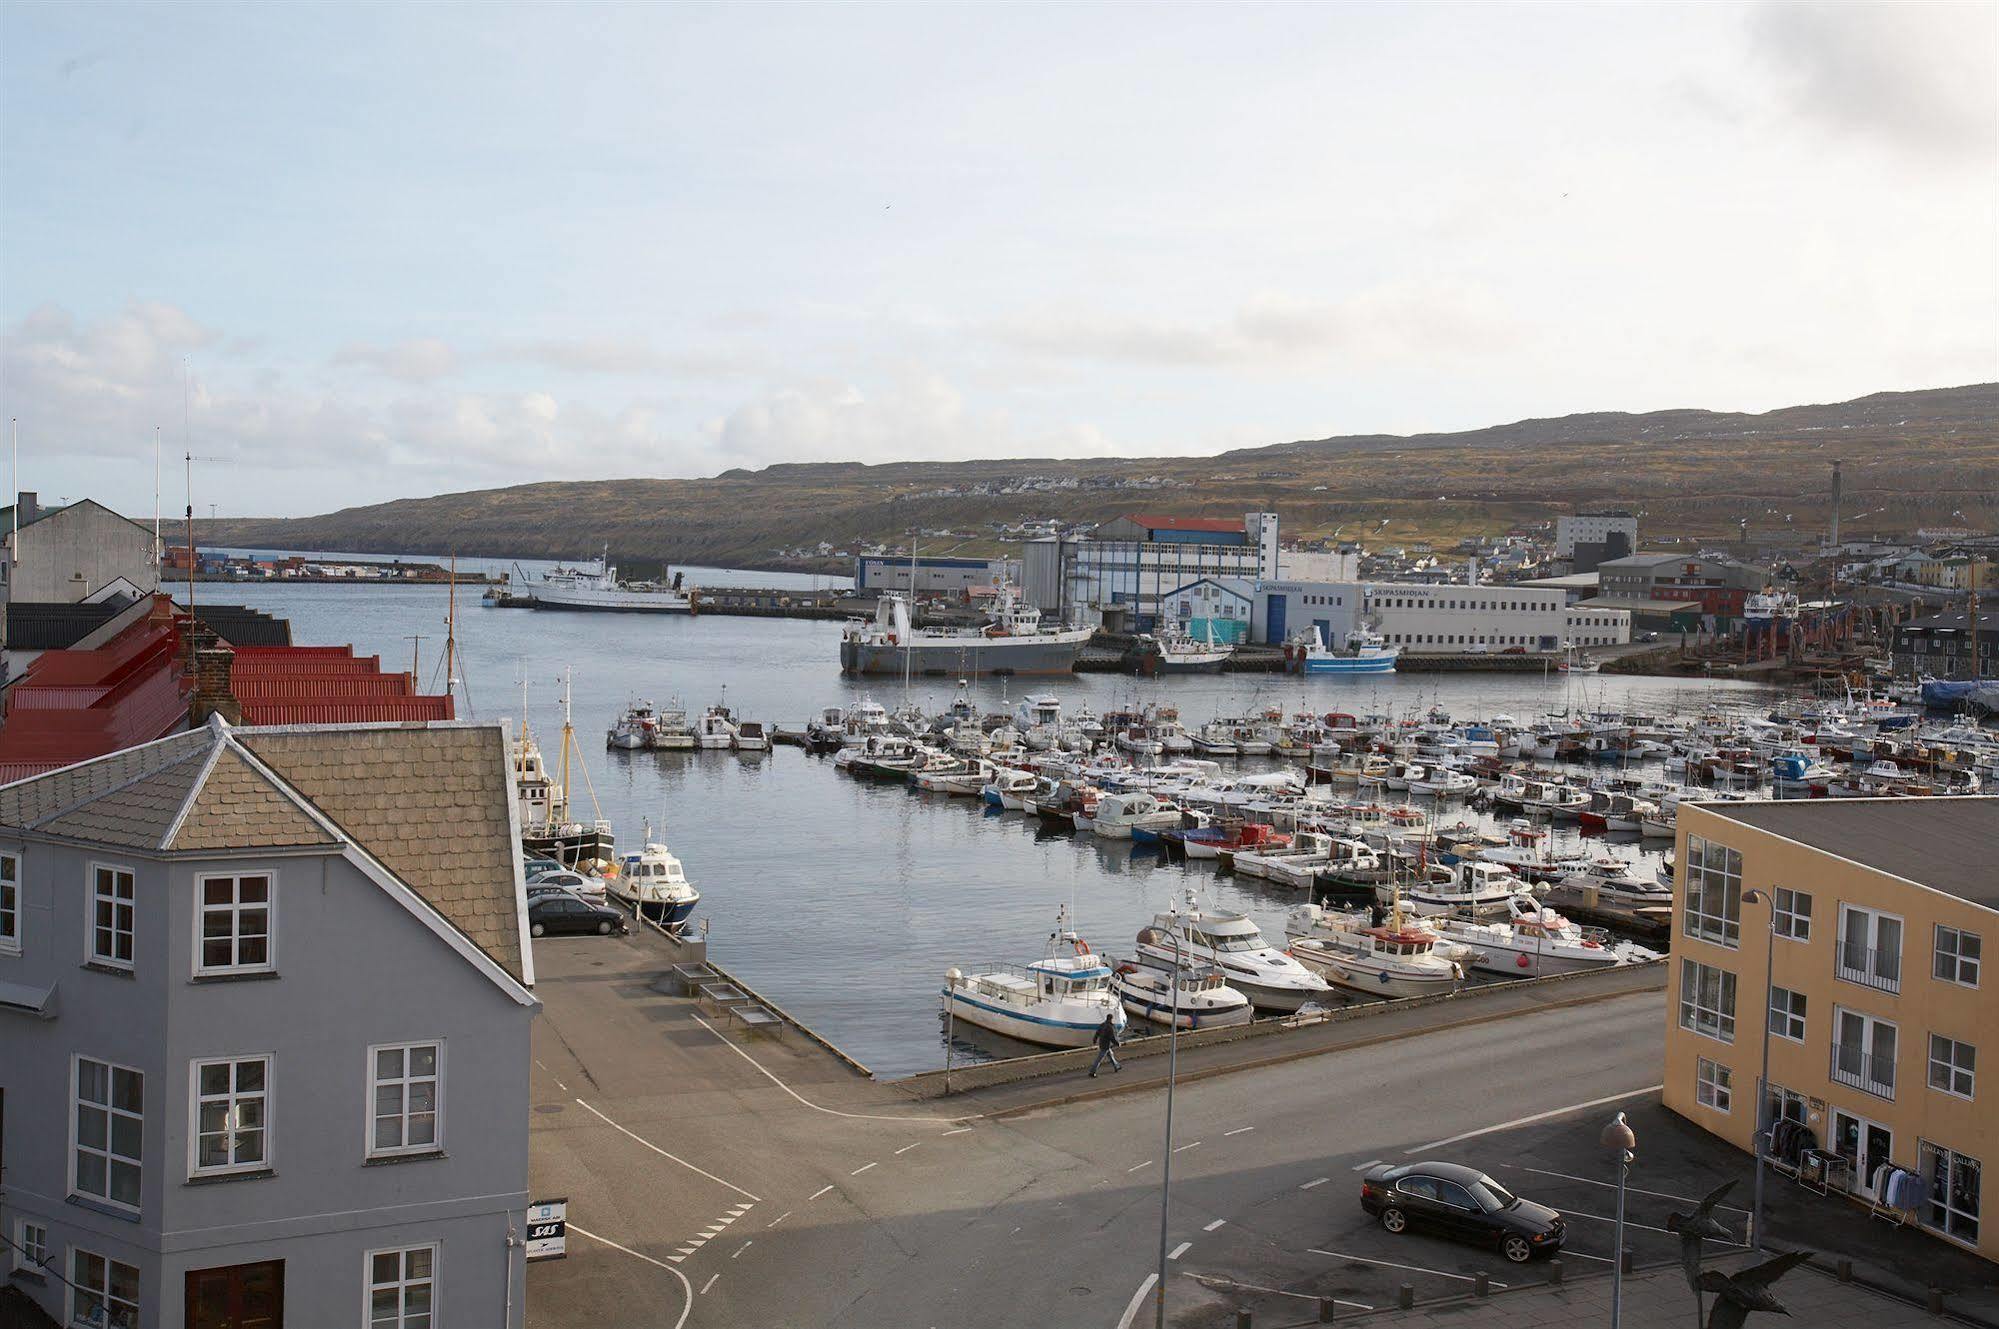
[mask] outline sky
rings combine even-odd
[[[191,451],[200,513],[304,515],[386,499],[555,479],[685,476],[803,461],[1189,454],[1344,433],[1437,431],[1594,409],[1759,409],[1999,377],[1999,5],[561,5],[32,5],[0,0],[0,418],[18,422],[20,487],[145,513],[153,507],[156,428],[170,459]],[[164,505],[185,501],[170,464]]]

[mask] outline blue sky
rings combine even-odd
[[[23,487],[150,509],[153,426],[180,449],[184,373],[202,498],[226,514],[302,514],[392,497],[547,479],[700,474],[795,460],[1190,453],[1337,433],[1457,428],[1584,409],[1759,408],[1992,378],[1999,369],[1999,8],[1960,6],[749,6],[31,5],[0,3],[0,416],[20,419]]]

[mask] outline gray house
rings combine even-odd
[[[216,720],[203,728],[0,788],[0,1236],[0,1280],[18,1284],[60,1321],[184,1329],[341,1325],[394,1329],[522,1325],[532,974],[506,733],[497,725],[235,728]]]

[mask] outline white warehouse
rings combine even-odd
[[[1252,637],[1276,644],[1291,634],[1316,625],[1323,639],[1335,644],[1362,623],[1410,653],[1459,653],[1474,650],[1544,652],[1627,643],[1630,639],[1630,614],[1623,610],[1586,609],[1567,604],[1561,591],[1454,584],[1259,582],[1253,604]]]

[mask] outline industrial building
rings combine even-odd
[[[1197,640],[1212,640],[1217,643],[1240,644],[1251,639],[1254,606],[1257,601],[1255,585],[1238,579],[1203,579],[1167,593],[1162,602],[1160,621]]]
[[[1671,552],[1648,552],[1605,561],[1596,567],[1601,597],[1616,599],[1643,599],[1698,603],[1710,629],[1725,631],[1741,616],[1747,596],[1765,588],[1770,582],[1771,570],[1730,558]]]
[[[1147,514],[1129,514],[1098,525],[1087,539],[1052,539],[1032,541],[1023,546],[1022,581],[1025,598],[1049,619],[1127,631],[1152,631],[1159,625],[1162,601],[1171,593],[1203,579],[1261,581],[1279,575],[1278,517],[1273,513],[1249,513],[1238,519],[1189,518]]]
[[[1990,846],[1999,843],[1999,798],[1951,797],[1681,804],[1677,856],[1684,885],[1675,894],[1664,1066],[1664,1104],[1690,1122],[1749,1151],[1761,1135],[1774,1164],[1832,1197],[1846,1196],[1987,1257],[1999,1259],[1999,1229],[1982,1226],[1982,1163],[1999,1152],[1999,1114],[1980,1106],[1978,1045],[1999,1023],[1999,986],[1982,982],[1982,937],[1999,931],[1999,880],[1989,868]],[[1758,1092],[1767,1050],[1768,1090]]]
[[[1967,609],[1913,619],[1896,627],[1893,651],[1894,672],[1903,677],[1931,677],[1949,680],[1999,679],[1999,610],[1979,610],[1975,647]]]
[[[1367,626],[1409,653],[1449,654],[1476,651],[1547,652],[1627,643],[1631,636],[1631,616],[1624,611],[1573,607],[1561,591],[1447,583],[1319,583],[1268,580],[1256,586],[1251,631],[1254,640],[1279,644],[1292,634],[1314,626],[1327,644],[1338,644],[1355,627]]]
[[[1636,515],[1621,510],[1596,513],[1562,514],[1556,518],[1555,549],[1556,557],[1569,561],[1572,572],[1585,573],[1593,570],[1601,563],[1630,555],[1638,546],[1638,528]]]
[[[915,594],[961,597],[978,590],[987,590],[1003,582],[1018,583],[1022,574],[1019,560],[920,556],[916,558],[866,555],[856,559],[855,584],[856,591],[910,591],[913,561]]]

